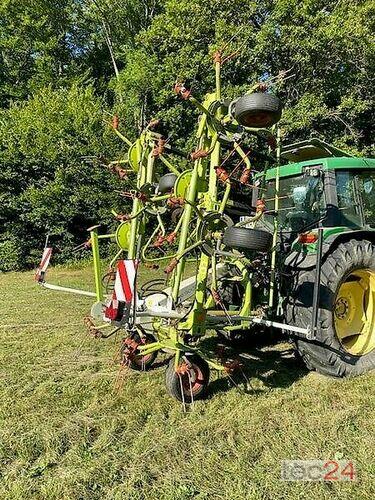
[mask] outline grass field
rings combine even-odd
[[[119,371],[115,362],[117,343],[113,340],[96,340],[86,334],[82,319],[90,308],[90,299],[52,292],[38,288],[32,281],[32,273],[12,273],[0,275],[1,302],[0,307],[0,499],[201,499],[239,500],[246,499],[365,499],[375,498],[374,441],[375,380],[373,374],[350,380],[332,380],[306,371],[292,356],[287,343],[242,353],[246,362],[247,390],[240,390],[229,383],[228,379],[212,374],[209,399],[196,403],[192,411],[183,414],[182,407],[165,393],[163,357],[155,370],[147,373],[124,373],[122,387],[115,386]],[[358,481],[354,483],[292,483],[279,480],[282,459],[329,459],[337,456],[355,460],[358,471]],[[54,270],[50,272],[51,281],[86,286],[90,281],[90,270]]]

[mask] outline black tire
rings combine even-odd
[[[238,99],[235,105],[234,115],[237,121],[243,126],[259,128],[266,128],[275,124],[280,120],[282,113],[282,104],[279,98],[274,95],[265,93],[253,93],[242,96]]]
[[[127,364],[130,368],[136,371],[147,371],[151,368],[157,357],[157,351],[155,351],[146,356],[136,355],[131,358]],[[152,335],[148,333],[143,333],[142,337],[136,332],[137,337],[137,341],[146,344],[155,342],[156,338]]]
[[[355,376],[369,371],[375,368],[375,348],[362,355],[349,352],[336,334],[335,323],[338,313],[338,293],[343,283],[352,282],[353,273],[363,270],[375,271],[375,245],[366,240],[352,240],[341,244],[327,256],[322,265],[320,300],[316,339],[309,340],[301,336],[295,336],[296,347],[307,367],[325,375],[338,377]],[[315,274],[315,270],[301,270],[294,273],[293,288],[288,300],[286,312],[287,323],[301,327],[305,327],[311,323],[312,311],[312,302]],[[363,292],[363,304],[365,304],[365,292]],[[374,328],[371,335],[375,335]],[[355,335],[347,338],[355,338]]]
[[[223,243],[230,248],[252,250],[265,252],[271,249],[273,237],[272,234],[266,231],[242,227],[236,227],[232,226],[227,228],[223,237]]]
[[[188,368],[190,375],[191,389],[188,374],[178,374],[175,369],[175,361],[174,356],[170,361],[166,371],[166,387],[169,394],[179,401],[190,404],[195,400],[204,398],[207,392],[209,382],[210,372],[207,362],[197,355],[186,355],[181,357],[180,366],[184,363],[188,364]],[[181,384],[182,382],[183,394],[181,390]]]
[[[158,191],[160,194],[164,194],[169,192],[173,190],[177,177],[174,173],[168,173],[164,175],[159,179],[158,187]]]
[[[218,337],[227,344],[235,348],[252,348],[274,344],[283,337],[276,328],[273,330],[262,325],[253,324],[250,328],[239,330],[230,331],[223,329],[216,330]],[[218,291],[225,308],[228,309],[232,306],[239,308],[241,307],[244,291],[242,286],[237,282],[225,281],[225,279],[218,283]]]
[[[254,346],[259,345],[259,337],[255,338],[255,334],[249,329],[243,330],[229,331],[222,329],[216,331],[218,337],[224,342],[234,348],[249,347],[249,348]]]
[[[251,328],[242,330],[233,331],[229,331],[222,329],[216,331],[219,338],[224,343],[236,349],[251,349],[273,345],[281,341],[285,341],[285,337],[276,329],[265,328],[260,325],[253,325]]]
[[[184,211],[184,209],[183,207],[174,208],[171,214],[171,219],[172,223],[177,224],[177,223],[180,219]]]

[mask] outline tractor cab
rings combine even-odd
[[[287,237],[294,237],[298,234],[311,230],[319,226],[326,227],[338,227],[352,229],[375,228],[375,159],[353,158],[344,152],[318,139],[309,140],[283,147],[281,154],[282,159],[295,161],[267,170],[265,177],[265,200],[268,209],[273,210],[277,204],[277,215],[280,231]]]

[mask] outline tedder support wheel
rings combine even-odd
[[[241,307],[242,300],[244,292],[243,287],[238,282],[228,281],[229,282],[222,281],[218,283],[218,291],[221,300],[225,308],[228,309],[232,306],[239,308]],[[219,338],[233,347],[240,347],[252,345],[255,336],[253,331],[249,331],[251,329],[230,331],[224,329],[220,329],[215,331]]]
[[[310,340],[296,336],[296,346],[305,363],[309,369],[314,369],[323,374],[337,377],[354,376],[375,369],[375,245],[367,240],[353,240],[341,244],[328,255],[322,265],[319,312],[316,339]],[[289,324],[305,327],[311,323],[312,311],[312,302],[315,274],[315,270],[301,270],[295,274],[294,288],[287,307],[287,320]]]
[[[282,335],[276,329],[272,331],[266,330],[260,325],[253,325],[253,327],[241,330],[231,331],[223,330],[225,329],[216,330],[218,337],[225,343],[234,348],[248,348],[265,347],[263,346],[274,344],[283,339]]]
[[[267,251],[271,249],[273,237],[271,233],[262,230],[231,226],[232,227],[227,228],[224,234],[223,241],[226,246],[231,248],[261,251]]]
[[[138,332],[134,334],[130,337],[124,339],[122,349],[122,360],[123,364],[127,365],[132,369],[138,371],[146,371],[150,369],[155,360],[157,356],[157,350],[151,353],[144,356],[140,355],[136,345],[143,345],[153,343],[157,340],[153,335],[144,332],[140,336]]]
[[[158,192],[161,194],[165,194],[173,190],[177,177],[178,176],[173,173],[168,173],[164,175],[159,179],[158,188]]]
[[[170,395],[181,402],[190,403],[197,399],[202,399],[206,394],[209,381],[210,371],[207,362],[197,355],[183,355],[176,372],[175,361],[174,357],[170,361],[166,371],[166,386]]]
[[[282,104],[279,98],[274,95],[265,93],[253,93],[251,94],[247,94],[239,98],[235,104],[234,116],[240,125],[257,128],[266,128],[275,124],[280,120],[282,113]]]

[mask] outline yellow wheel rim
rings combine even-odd
[[[354,355],[363,355],[368,353],[375,348],[375,271],[363,269],[352,272],[340,287],[334,305],[334,323],[337,337],[346,351]]]

